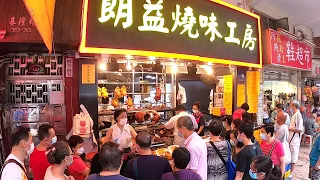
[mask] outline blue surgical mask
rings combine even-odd
[[[249,173],[250,177],[253,179],[258,179],[257,174],[258,173],[253,173],[251,169],[250,168]]]
[[[54,144],[57,142],[57,136],[56,136],[51,139],[51,143]]]
[[[235,146],[236,145],[234,141],[232,140],[230,140],[230,144],[233,146]]]
[[[260,133],[260,137],[262,140],[266,140],[267,139],[267,135],[263,133]]]

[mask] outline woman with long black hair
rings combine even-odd
[[[260,155],[253,159],[249,172],[250,175],[252,179],[265,180],[281,180],[282,178],[282,173],[279,167],[273,165],[272,161],[269,156],[265,155]]]

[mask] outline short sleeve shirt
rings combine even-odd
[[[302,116],[299,110],[292,116],[290,123],[289,129],[295,129],[303,131],[304,129],[303,125],[303,121]],[[302,137],[301,132],[299,136],[299,133],[290,132],[289,135],[289,144],[292,145],[300,145],[301,135]],[[290,140],[292,139],[292,141]],[[290,142],[291,141],[291,144]]]
[[[20,168],[17,164],[13,163],[8,163],[3,170],[2,174],[0,179],[5,180],[28,180],[27,176],[24,171],[24,170]],[[6,161],[10,159],[13,159],[20,163],[23,167],[24,166],[24,162],[23,164],[17,157],[12,154],[11,154],[7,157]]]
[[[311,166],[315,166],[320,156],[320,138],[319,138],[320,136],[318,135],[315,141],[309,156],[310,156],[310,164]]]
[[[288,141],[289,133],[288,126],[286,124],[282,124],[284,125],[281,125],[278,129],[275,134],[275,138],[279,140],[281,143],[286,142]]]
[[[33,152],[30,156],[30,167],[32,171],[34,178],[34,180],[43,180],[47,169],[50,165],[50,164],[47,160],[47,155],[46,157],[45,151],[40,151],[35,148]]]
[[[88,168],[84,162],[80,157],[73,156],[73,163],[68,167],[68,171],[70,175],[74,177],[77,180],[84,180],[86,176],[81,173]]]
[[[196,170],[197,173],[201,176],[203,180],[207,180],[207,148],[205,143],[203,139],[198,135],[195,132],[187,138],[185,142],[185,147],[189,150],[191,157],[190,156],[190,161],[187,167],[187,169]]]
[[[270,151],[271,152],[273,144],[275,143],[275,146],[273,150],[271,155],[271,159],[274,165],[280,165],[280,158],[283,157],[284,157],[284,150],[281,142],[277,140],[275,140],[276,142],[273,141],[273,142],[269,144],[268,145],[266,141],[262,141],[261,144],[261,149],[264,155],[269,155]]]
[[[244,173],[243,178],[245,180],[252,180],[252,179],[249,174],[250,166],[253,159],[257,156],[262,155],[262,153],[261,148],[254,144],[252,145],[248,145],[243,148],[237,155],[237,159],[236,162],[237,162],[236,167],[236,171],[238,171]]]

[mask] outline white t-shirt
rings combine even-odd
[[[26,174],[25,174],[24,170],[20,168],[17,164],[13,163],[8,163],[3,170],[1,177],[1,180],[26,180],[28,179]],[[10,159],[13,159],[20,163],[23,167],[24,165],[24,163],[20,161],[17,157],[12,154],[11,154],[7,157],[6,161]]]
[[[167,129],[171,129],[174,128],[174,143],[175,145],[179,145],[180,147],[184,147],[184,145],[185,139],[178,136],[178,133],[176,125],[178,119],[183,116],[189,116],[193,122],[194,126],[194,129],[198,129],[198,125],[194,116],[186,112],[181,112],[177,115],[172,117],[165,125],[165,126]]]
[[[113,124],[115,125],[111,126],[112,130],[112,140],[120,145],[121,148],[124,149],[132,146],[132,142],[131,127],[129,124],[125,124],[123,130],[120,129],[117,124]]]
[[[59,178],[57,178],[53,175],[51,170],[52,166],[49,166],[46,171],[45,175],[44,180],[63,180]],[[67,175],[66,177],[65,175],[66,179],[68,179]]]
[[[295,129],[303,131],[304,129],[303,125],[303,121],[302,116],[299,110],[291,117],[291,119],[289,129]],[[299,133],[295,133],[291,131],[290,131],[289,135],[288,142],[290,145],[300,145],[301,138],[303,133],[302,134],[301,132],[299,137]],[[293,134],[295,134],[294,136],[293,138]],[[292,139],[292,141],[290,140]],[[290,142],[291,141],[291,144]]]
[[[277,138],[281,143],[285,142],[288,142],[289,133],[288,126],[285,124],[284,124],[280,126],[279,127],[276,131],[275,136],[276,140]]]

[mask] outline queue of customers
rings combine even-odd
[[[255,139],[253,135],[253,126],[246,120],[246,116],[241,120],[234,120],[221,123],[221,121],[212,121],[208,128],[210,136],[210,142],[206,143],[199,135],[199,128],[196,127],[194,119],[190,116],[180,116],[175,121],[175,128],[179,137],[185,139],[182,146],[175,149],[172,155],[173,161],[171,165],[167,159],[153,155],[150,148],[152,139],[151,135],[147,132],[135,133],[130,125],[126,127],[126,111],[120,111],[115,113],[115,118],[119,124],[108,135],[99,153],[95,155],[91,162],[91,166],[88,166],[83,158],[83,139],[79,136],[71,136],[67,142],[57,141],[54,129],[48,125],[42,125],[39,129],[40,144],[35,148],[28,128],[20,126],[11,135],[12,151],[7,160],[1,175],[1,179],[6,180],[25,180],[29,178],[23,162],[26,157],[30,155],[30,166],[35,180],[74,180],[72,179],[80,180],[84,179],[95,180],[123,180],[127,179],[144,180],[202,180],[244,179],[279,180],[283,177],[282,159],[279,142],[274,145],[273,131],[267,126],[262,130],[262,134],[266,134],[266,147],[262,142],[261,147]],[[229,130],[229,141],[221,137],[227,122]],[[132,151],[136,151],[139,155],[137,158],[129,157],[129,153],[127,153],[129,146]],[[237,164],[234,169],[228,166],[233,158]],[[269,153],[270,143],[272,144],[271,148],[276,148]],[[132,138],[135,141],[129,142]],[[120,128],[119,133],[116,128]]]

